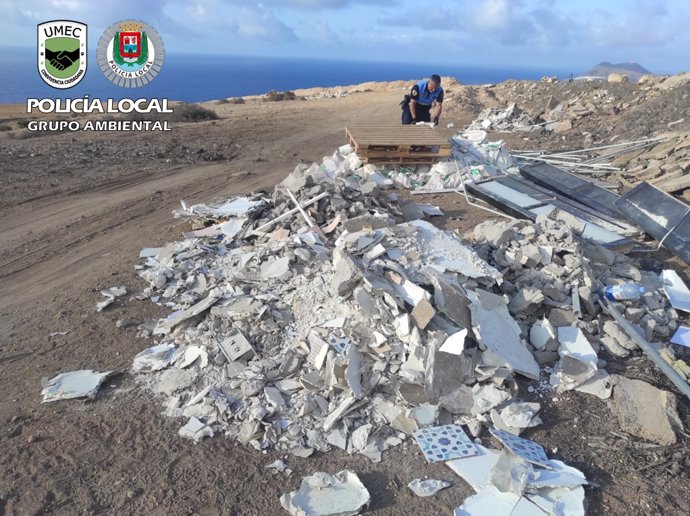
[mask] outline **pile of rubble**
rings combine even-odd
[[[685,197],[690,200],[690,131],[669,135],[662,141],[651,148],[638,149],[619,156],[611,161],[611,165],[625,169],[623,173],[611,174],[608,178],[626,187],[631,187],[642,181],[646,181],[667,192],[672,193],[684,192]]]
[[[543,151],[524,151],[515,155],[517,160],[543,161],[574,172],[606,181],[613,187],[627,190],[642,182],[647,182],[668,193],[683,194],[686,199],[690,199],[690,132],[670,133],[658,137],[585,149],[553,152]]]
[[[270,199],[256,195],[210,205],[184,206],[176,215],[193,219],[199,228],[185,234],[185,240],[142,251],[138,274],[149,284],[140,296],[174,310],[167,318],[143,324],[140,332],[158,341],[133,359],[138,379],[163,398],[166,416],[184,419],[179,434],[197,441],[220,433],[260,450],[273,448],[304,457],[336,447],[380,462],[383,452],[413,435],[429,458],[425,443],[440,425],[454,427],[453,435],[472,450],[501,465],[492,489],[510,490],[516,503],[525,492],[550,484],[538,483],[547,470],[532,471],[520,454],[499,454],[471,443],[459,424],[478,439],[486,426],[510,449],[511,436],[539,424],[540,403],[518,398],[516,374],[531,381],[529,390],[536,400],[550,392],[574,389],[604,398],[611,397],[612,383],[599,352],[618,357],[636,352],[619,326],[601,313],[595,294],[604,286],[635,280],[648,289],[640,301],[614,305],[650,339],[668,336],[678,325],[679,314],[667,304],[658,276],[640,270],[632,259],[581,239],[579,226],[570,227],[558,213],[527,221],[486,222],[475,229],[473,246],[422,219],[441,213],[437,208],[402,200],[380,169],[367,165],[352,169],[353,153],[343,149],[319,164],[301,165],[276,187]],[[519,470],[519,483],[501,484]],[[583,476],[565,489],[582,489]],[[488,485],[485,478],[478,491],[484,497]],[[443,455],[442,460],[466,459]]]
[[[613,141],[617,138],[633,140],[671,130],[687,131],[690,124],[690,98],[687,94],[690,83],[690,74],[686,73],[673,76],[643,76],[639,83],[628,83],[576,81],[572,82],[506,81],[497,85],[464,87],[472,90],[471,103],[458,96],[458,101],[480,114],[471,127],[503,132],[530,131],[530,140],[535,135],[545,142],[552,141],[564,142],[564,134],[570,144],[578,140],[582,146],[603,141]],[[502,113],[512,110],[513,103],[515,112],[522,113],[524,118],[515,124],[510,123],[510,117],[504,122]]]
[[[487,108],[480,113],[476,120],[471,123],[468,128],[470,130],[480,130],[504,132],[521,131],[530,131],[534,130],[534,122],[532,118],[517,107],[514,102],[505,109]]]

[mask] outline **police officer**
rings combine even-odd
[[[402,125],[414,124],[418,122],[431,122],[431,108],[434,101],[438,104],[438,108],[433,119],[434,125],[438,125],[442,110],[442,105],[444,97],[444,93],[441,87],[441,80],[439,75],[435,74],[428,80],[422,80],[414,85],[409,95],[409,103],[406,98],[403,102]]]

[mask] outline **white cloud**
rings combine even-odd
[[[474,18],[474,22],[479,28],[491,30],[502,29],[510,24],[515,15],[515,8],[516,0],[481,0],[475,11]]]

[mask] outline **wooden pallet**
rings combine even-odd
[[[357,127],[346,128],[346,134],[348,141],[362,161],[369,163],[418,164],[432,164],[450,155],[451,151],[451,144],[445,137],[441,136],[432,128],[425,126],[361,126]]]

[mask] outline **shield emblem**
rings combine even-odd
[[[38,71],[43,81],[54,88],[63,89],[71,88],[80,82],[84,78],[87,68],[87,25],[79,22],[67,20],[54,20],[38,24],[37,28],[38,44],[37,51]]]
[[[123,58],[137,59],[141,54],[141,32],[120,32],[119,40],[120,54]]]

